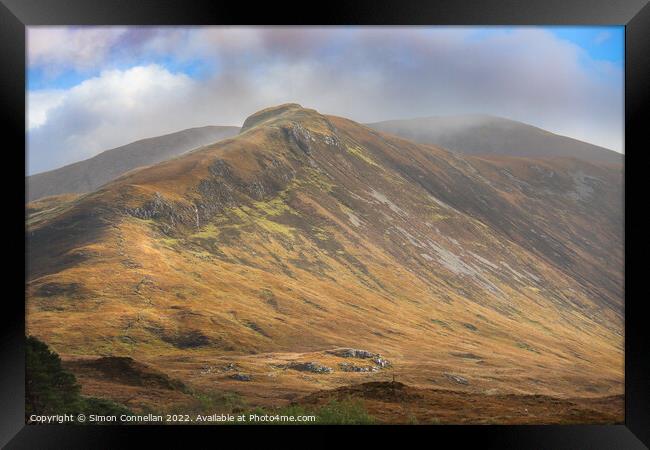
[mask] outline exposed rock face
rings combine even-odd
[[[193,372],[215,357],[253,358],[260,368],[279,363],[275,355],[285,353],[281,361],[321,361],[325,369],[299,362],[295,370],[317,373],[361,367],[387,368],[390,364],[376,350],[398,363],[406,378],[421,383],[442,378],[441,367],[472,363],[473,386],[493,375],[496,367],[515,367],[502,384],[526,389],[532,376],[566,395],[576,392],[575,374],[580,371],[584,386],[599,385],[604,393],[617,390],[622,379],[623,321],[622,183],[620,169],[573,160],[467,157],[390,136],[349,121],[292,105],[260,115],[239,136],[121,177],[93,193],[56,206],[35,210],[28,231],[27,330],[46,337],[63,353],[153,351],[166,364],[188,358]],[[461,360],[449,353],[480,353],[485,364]],[[278,378],[308,380],[288,371],[278,373]],[[356,346],[331,350],[334,344]]]
[[[142,206],[126,210],[127,213],[135,217],[146,220],[151,219],[157,219],[169,222],[172,226],[177,223],[188,222],[192,222],[193,208],[182,207],[171,202],[166,199],[157,191],[151,199]]]

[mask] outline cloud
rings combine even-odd
[[[37,50],[29,46],[30,65],[57,70],[105,69],[78,85],[52,95],[37,90],[29,93],[30,116],[29,147],[29,166],[32,173],[94,155],[100,151],[139,139],[194,126],[221,124],[240,125],[248,115],[267,106],[285,102],[297,102],[325,113],[345,116],[361,122],[434,115],[476,113],[500,115],[620,151],[623,147],[623,70],[611,64],[592,60],[583,49],[540,28],[479,30],[468,27],[346,27],[275,27],[253,28],[231,27],[143,28],[67,30],[77,47],[49,53],[39,37]],[[205,75],[194,78],[175,68],[189,61],[211,69]],[[93,40],[77,33],[94,31]],[[156,65],[147,63],[162,58]]]
[[[66,96],[65,91],[58,89],[54,89],[50,90],[41,90],[33,92],[28,95],[27,118],[27,122],[28,130],[36,128],[44,124],[47,120],[47,115],[49,111],[61,105]]]
[[[177,107],[186,103],[184,98],[198,91],[194,81],[183,74],[173,74],[158,65],[135,67],[124,71],[109,70],[68,90],[60,90],[55,93],[37,92],[29,95],[30,114],[30,129],[28,135],[28,166],[31,174],[93,156],[99,152],[143,137],[159,135],[161,131],[191,127],[196,119],[190,115],[191,105],[184,111]],[[32,113],[32,105],[36,105]]]
[[[602,44],[608,40],[612,37],[611,33],[606,31],[602,31],[596,35],[594,39],[594,42],[598,45]]]
[[[27,27],[28,65],[32,67],[43,67],[53,73],[57,73],[64,69],[89,70],[104,62],[112,49],[122,35],[128,31],[124,28],[116,27]]]

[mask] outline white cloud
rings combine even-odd
[[[32,26],[27,28],[28,65],[32,67],[37,66],[43,67],[55,73],[63,69],[92,69],[106,60],[112,47],[128,29],[121,27],[36,27]]]
[[[145,137],[159,135],[189,127],[215,124],[240,125],[249,114],[271,105],[290,101],[362,122],[445,114],[487,113],[519,120],[556,132],[621,151],[623,147],[623,70],[591,58],[579,47],[540,28],[525,28],[479,36],[472,27],[425,28],[421,27],[309,28],[274,27],[260,28],[213,27],[167,28],[94,29],[93,39],[69,29],[73,49],[49,51],[40,36],[36,50],[29,44],[30,64],[43,64],[42,69],[84,66],[113,67],[162,55],[177,61],[197,60],[215,67],[213,75],[197,80],[157,65],[137,65],[127,70],[106,70],[55,97],[39,91],[29,93],[30,116],[29,165],[31,172],[46,170],[93,155],[97,152]],[[63,39],[55,33],[51,40]]]
[[[66,96],[65,90],[56,89],[52,89],[50,90],[42,90],[31,92],[28,94],[27,117],[28,130],[39,127],[46,122],[48,112],[61,104]]]
[[[195,82],[184,74],[173,74],[158,65],[135,67],[124,71],[112,70],[103,72],[97,77],[89,79],[70,89],[59,91],[54,95],[48,92],[35,91],[29,94],[29,105],[36,105],[40,108],[29,114],[34,120],[35,127],[30,130],[28,136],[28,166],[32,173],[69,163],[92,156],[101,151],[145,137],[158,135],[165,131],[172,131],[193,125],[194,119],[188,109],[182,111],[177,107],[185,103],[185,98],[197,91]]]

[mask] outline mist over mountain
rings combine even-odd
[[[481,155],[536,157],[574,157],[585,161],[618,164],[623,162],[624,156],[616,152],[567,137],[557,135],[541,129],[515,121],[486,115],[465,115],[461,116],[446,116],[401,120],[394,120],[369,124],[371,128],[393,134],[419,143],[432,144],[458,153]],[[188,129],[162,136],[141,140],[103,152],[94,157],[53,170],[33,175],[27,177],[28,194],[27,202],[53,195],[91,192],[100,186],[136,168],[161,162],[190,150],[237,134],[241,128],[230,126],[210,126]]]
[[[61,196],[32,207],[28,222],[28,277],[27,331],[55,348],[67,362],[100,357],[128,357],[180,378],[195,389],[234,390],[254,404],[281,404],[306,393],[389,377],[384,359],[405,384],[484,396],[490,392],[594,398],[623,393],[623,183],[621,167],[569,158],[473,157],[399,138],[340,117],[327,116],[293,103],[263,110],[249,117],[238,135],[124,175],[83,196]],[[114,381],[98,378],[89,384],[109,397],[121,395]],[[372,355],[375,363],[353,355]],[[159,402],[172,403],[174,393]]]
[[[459,115],[457,116],[437,116],[433,117],[386,121],[367,124],[374,129],[390,133],[419,143],[432,144],[465,154],[531,157],[570,157],[592,162],[613,163],[623,163],[624,155],[611,150],[571,138],[554,134],[545,130],[513,120],[487,115]]]
[[[28,176],[26,180],[27,186],[27,201],[32,201],[43,197],[67,193],[84,193],[93,191],[102,185],[137,167],[154,164],[179,155],[189,150],[235,135],[239,131],[239,127],[215,126],[197,127],[161,136],[140,140],[120,147],[105,151],[91,158],[68,165],[57,169]]]

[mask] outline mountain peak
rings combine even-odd
[[[211,360],[247,371],[250,399],[268,398],[273,389],[298,395],[327,386],[322,366],[330,368],[337,383],[357,383],[362,376],[380,376],[382,367],[358,356],[384,354],[406,378],[419,385],[439,379],[447,387],[570,396],[622,392],[623,235],[622,174],[618,168],[583,164],[579,161],[457,157],[448,152],[376,132],[349,119],[324,115],[293,103],[260,111],[247,120],[243,134],[123,175],[89,195],[51,199],[29,206],[27,253],[29,267],[27,329],[30,334],[47,337],[66,355],[94,354],[145,355],[155,369],[171,370],[212,390],[216,382],[231,390],[239,381],[212,365],[199,377],[196,370]],[[350,348],[356,356],[344,361],[334,350]],[[495,364],[514,368],[506,378]],[[281,367],[270,384],[268,367]],[[313,373],[305,380],[297,373],[305,368]],[[182,356],[188,364],[171,365]],[[73,328],[60,325],[69,320]]]
[[[243,133],[249,129],[269,120],[278,118],[287,114],[304,109],[300,104],[294,103],[287,103],[263,109],[249,116],[244,122],[240,132]]]
[[[262,110],[248,117],[245,121],[239,135],[255,130],[259,132],[265,132],[274,129],[279,129],[297,143],[306,153],[314,140],[321,140],[329,145],[339,141],[336,128],[328,117],[313,109],[305,108],[298,104],[289,103]]]

